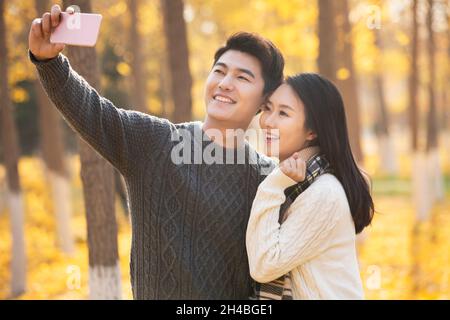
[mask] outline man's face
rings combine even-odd
[[[264,82],[261,67],[259,61],[254,57],[246,53],[234,50],[228,50],[221,56],[213,67],[207,79],[205,89],[205,101],[208,117],[212,118],[216,121],[223,123],[226,128],[239,128],[246,129],[263,101],[263,94]]]

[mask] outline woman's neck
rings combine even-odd
[[[298,151],[299,157],[301,159],[305,161],[305,162],[320,152],[320,148],[317,146],[308,146],[310,147],[306,147]],[[280,162],[281,162],[287,159],[293,155],[289,155],[289,156],[282,158],[280,156]]]

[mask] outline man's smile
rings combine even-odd
[[[229,97],[225,95],[221,94],[217,94],[213,96],[213,98],[214,100],[222,103],[230,104],[234,104],[237,102],[235,101]]]

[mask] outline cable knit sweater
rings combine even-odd
[[[38,62],[30,52],[30,59],[36,65],[40,79],[48,95],[68,123],[86,141],[122,173],[126,181],[130,202],[132,226],[131,260],[130,264],[132,291],[135,299],[246,299],[251,295],[252,287],[245,244],[245,233],[251,206],[259,184],[273,165],[270,159],[258,154],[246,144],[246,160],[244,164],[176,164],[171,161],[171,149],[179,143],[171,140],[171,136],[186,128],[193,136],[191,153],[200,145],[204,149],[212,143],[203,133],[200,122],[173,124],[167,120],[134,111],[119,109],[113,103],[101,96],[78,74],[71,67],[68,59],[62,53],[50,61]]]
[[[279,225],[279,209],[285,200],[284,189],[296,183],[277,168],[259,186],[252,208],[247,230],[246,241],[251,275],[256,281],[263,283],[272,281],[287,273],[291,275],[293,299],[363,299],[363,291],[360,277],[355,245],[355,229],[345,192],[337,178],[330,174],[322,174],[311,186],[298,196],[285,213],[283,223]]]

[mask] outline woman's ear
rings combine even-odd
[[[310,130],[309,129],[306,139],[308,142],[314,141],[317,137],[317,134],[314,132]]]

